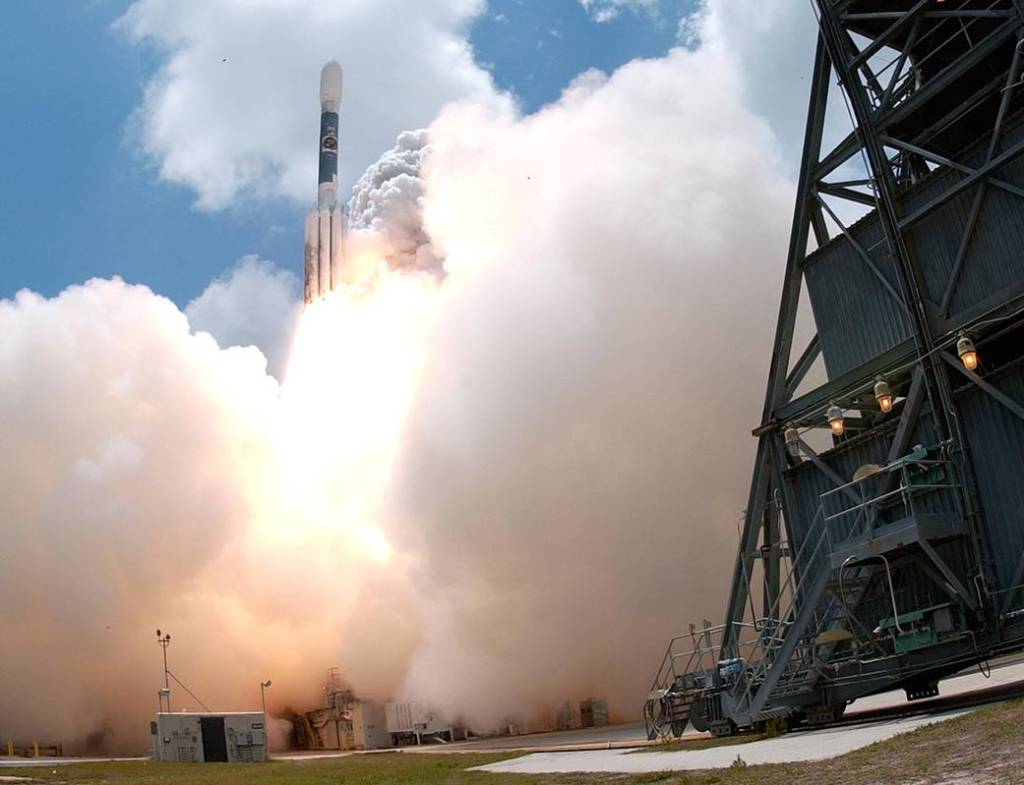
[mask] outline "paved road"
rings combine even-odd
[[[740,744],[693,750],[633,753],[627,750],[593,750],[570,752],[539,752],[484,766],[475,769],[493,772],[534,773],[600,772],[630,773],[722,768],[729,767],[739,756],[747,764],[774,763],[828,759],[944,719],[958,716],[965,712],[952,712],[943,715],[905,718],[851,727],[831,728],[792,734]]]

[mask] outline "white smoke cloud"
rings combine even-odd
[[[394,146],[369,167],[354,185],[349,205],[349,226],[358,235],[352,239],[357,254],[359,246],[383,241],[386,251],[386,259],[391,268],[440,272],[442,263],[423,227],[422,204],[424,185],[420,170],[429,153],[428,136],[425,129],[400,133]]]
[[[300,312],[300,283],[295,273],[278,268],[272,263],[254,256],[246,256],[226,275],[211,282],[202,293],[187,305],[185,313],[193,330],[211,333],[220,346],[256,346],[266,356],[270,372],[279,379],[285,366],[291,336]]]
[[[469,107],[451,108],[432,126],[425,215],[428,230],[447,255],[439,322],[392,491],[393,520],[408,523],[393,540],[415,543],[436,597],[424,645],[414,658],[407,689],[455,709],[470,706],[492,721],[489,710],[530,707],[560,697],[606,694],[619,715],[634,716],[663,644],[687,622],[721,613],[752,452],[749,430],[758,408],[776,302],[764,295],[778,284],[791,192],[769,127],[740,104],[741,72],[718,51],[677,51],[662,60],[629,63],[606,81],[589,76],[568,89],[561,102],[525,119]]]
[[[343,3],[319,0],[298,4],[287,2],[236,3],[231,0],[136,0],[117,25],[136,43],[154,46],[164,63],[147,85],[145,97],[136,114],[136,133],[142,149],[157,163],[162,179],[194,189],[201,209],[222,209],[237,199],[284,197],[298,201],[310,200],[315,180],[319,70],[328,59],[337,58],[345,70],[344,98],[341,110],[341,181],[351,183],[403,129],[425,126],[447,101],[462,99],[503,104],[487,72],[476,64],[466,37],[469,24],[484,10],[483,0],[439,0],[428,3],[392,0],[369,3]]]
[[[309,310],[301,319],[282,386],[265,373],[265,357],[255,348],[220,348],[204,328],[226,343],[273,342],[232,303],[286,303],[287,279],[251,260],[191,304],[188,317],[146,288],[95,280],[48,300],[25,292],[0,307],[0,429],[0,483],[16,492],[0,497],[5,566],[0,572],[0,659],[19,690],[4,705],[14,732],[70,741],[105,731],[102,746],[141,750],[160,666],[151,630],[160,625],[175,632],[172,666],[213,706],[238,709],[256,705],[259,679],[272,675],[271,710],[315,704],[321,670],[339,664],[364,695],[420,697],[487,725],[512,711],[535,715],[567,698],[607,696],[615,717],[635,717],[666,640],[689,621],[721,613],[735,546],[735,520],[745,500],[753,443],[791,207],[791,186],[772,127],[745,104],[750,82],[743,65],[727,48],[709,45],[579,78],[556,104],[524,119],[488,97],[449,106],[429,128],[429,157],[420,134],[405,138],[363,182],[369,199],[353,212],[367,237],[378,236],[381,255],[425,246],[444,261],[445,277],[385,271]]]
[[[276,687],[268,696],[272,712],[317,706],[325,669],[338,663],[364,615],[384,597],[396,606],[373,619],[374,659],[344,658],[366,694],[383,697],[396,687],[416,635],[415,608],[406,595],[403,560],[389,549],[374,522],[374,503],[417,365],[414,352],[419,284],[414,279],[381,283],[371,303],[355,298],[334,313],[325,344],[313,343],[300,329],[284,387],[265,373],[266,360],[255,347],[221,349],[209,334],[192,332],[186,317],[169,300],[116,280],[92,280],[48,300],[26,291],[0,303],[0,371],[9,382],[0,389],[0,484],[0,533],[4,543],[0,587],[0,658],[5,663],[4,732],[19,739],[60,740],[73,750],[143,751],[162,671],[152,632],[159,627],[172,632],[171,667],[206,704],[225,710],[257,707],[259,681],[272,674]],[[198,702],[174,686],[173,706],[199,709]]]
[[[0,396],[0,431],[5,448],[0,468],[3,551],[0,657],[4,660],[6,732],[29,738],[70,740],[75,731],[100,731],[107,722],[119,725],[119,734],[137,737],[110,710],[116,695],[123,699],[130,723],[142,722],[130,708],[148,707],[153,693],[121,692],[149,664],[138,641],[143,630],[152,636],[153,612],[174,596],[182,603],[213,556],[245,531],[249,510],[235,479],[250,470],[249,446],[257,441],[277,385],[263,374],[264,358],[254,349],[220,350],[209,336],[191,336],[186,319],[171,302],[140,287],[99,280],[70,288],[51,301],[23,291],[12,301],[0,301],[0,372],[7,381]]]

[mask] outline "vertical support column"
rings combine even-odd
[[[762,417],[762,427],[772,421],[774,410],[786,400],[788,368],[802,281],[802,262],[806,255],[810,229],[816,214],[813,193],[820,154],[828,91],[829,59],[820,37],[816,50],[802,160],[785,275]],[[742,620],[748,594],[744,571],[744,555],[755,548],[764,524],[764,510],[772,469],[769,463],[772,455],[771,440],[781,439],[776,428],[760,431],[749,496],[725,618],[722,645],[723,652],[731,650],[735,642],[736,623]]]
[[[770,499],[765,509],[762,548],[762,557],[764,577],[763,617],[768,618],[771,614],[780,590],[780,559],[781,555],[779,513],[777,506]]]

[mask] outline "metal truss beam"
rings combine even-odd
[[[819,158],[824,127],[828,88],[829,62],[823,45],[819,39],[815,56],[803,153],[784,281],[766,393],[762,422],[770,421],[772,412],[779,404],[788,400],[787,378],[802,281],[801,261],[805,255],[812,224],[820,242],[820,216],[815,220],[816,211],[811,194],[813,162]],[[722,649],[729,650],[735,643],[736,623],[742,620],[749,588],[742,578],[745,570],[744,555],[754,549],[763,530],[764,512],[770,479],[773,473],[771,440],[780,436],[770,429],[760,434],[737,560],[726,612]]]
[[[966,368],[961,361],[947,352],[943,352],[942,357],[948,365],[958,371],[985,392],[1019,418],[1024,421],[1024,408],[1018,403],[974,372]]]
[[[819,336],[815,334],[799,357],[786,379],[786,397],[790,399],[803,380],[815,361],[821,353],[821,344]]]
[[[949,66],[941,73],[932,78],[896,107],[877,113],[872,119],[879,132],[883,133],[904,122],[924,105],[939,95],[954,82],[991,55],[1016,32],[1016,20],[1008,19],[1006,24],[995,30],[974,46],[970,52]],[[816,178],[820,180],[826,177],[855,155],[863,147],[857,128],[849,134],[827,155],[821,160],[816,170]],[[1003,83],[1000,79],[993,82],[992,89]],[[958,107],[957,112],[963,111]]]
[[[950,188],[945,192],[898,222],[899,229],[904,229],[916,223],[972,186],[987,178],[990,174],[1008,163],[1024,151],[1024,140],[1011,147],[1000,155],[986,163]]]

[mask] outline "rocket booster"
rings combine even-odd
[[[341,284],[343,221],[337,198],[338,140],[339,111],[342,94],[342,68],[332,59],[322,68],[320,83],[320,100],[321,108],[317,207],[307,217],[305,228],[305,302],[310,303],[338,288]]]

